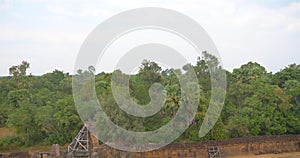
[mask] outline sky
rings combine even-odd
[[[78,0],[53,0],[49,1],[35,0],[0,0],[0,76],[5,76],[9,75],[8,69],[13,65],[19,65],[24,59],[30,63],[30,68],[28,72],[34,75],[41,75],[56,69],[66,72],[73,72],[75,61],[81,45],[89,33],[100,23],[114,15],[127,10],[143,7],[161,7],[174,10],[184,14],[190,17],[199,23],[209,34],[218,49],[224,68],[230,71],[250,61],[257,62],[263,66],[270,72],[276,72],[293,63],[300,63],[300,0],[179,0],[150,0],[152,1],[136,0],[119,1],[113,0],[88,1]],[[113,71],[105,66],[96,68],[98,72],[105,71]],[[107,58],[108,64],[116,58]]]

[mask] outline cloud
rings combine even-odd
[[[62,32],[47,30],[28,30],[20,28],[13,28],[15,29],[9,28],[2,28],[0,27],[1,30],[0,35],[0,41],[4,41],[8,42],[9,41],[23,41],[37,43],[55,43],[64,44],[73,43],[78,44],[83,41],[84,37],[85,39],[86,34],[82,33],[68,32]]]
[[[300,2],[296,1],[292,1],[268,0],[263,2],[258,0],[251,1],[239,0],[190,0],[186,1],[176,0],[148,1],[135,0],[129,1],[110,0],[104,1],[92,1],[86,2],[78,0],[68,0],[64,1],[58,0],[48,1],[30,0],[17,3],[5,1],[5,3],[0,3],[0,11],[4,14],[0,14],[0,51],[2,56],[0,62],[9,65],[15,64],[16,60],[10,58],[17,57],[19,61],[25,54],[17,54],[25,49],[35,51],[41,51],[44,57],[58,58],[63,53],[70,55],[70,59],[64,58],[65,62],[57,64],[63,69],[67,71],[72,71],[70,67],[74,62],[74,59],[82,42],[91,30],[104,20],[122,11],[135,8],[144,7],[162,7],[176,10],[189,16],[198,22],[210,35],[215,42],[218,48],[223,60],[225,68],[230,70],[241,65],[241,64],[251,60],[259,62],[265,66],[269,71],[276,71],[291,63],[300,61],[300,45],[296,43],[300,41]],[[35,69],[33,73],[53,70],[52,66],[59,61],[52,61],[54,64],[45,65]],[[7,74],[7,71],[1,67],[0,75]],[[39,56],[30,55],[36,57],[34,65],[39,65],[38,61]],[[13,54],[15,56],[8,56],[2,52]],[[48,50],[43,52],[43,49]]]

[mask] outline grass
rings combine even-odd
[[[50,152],[51,150],[51,144],[50,146],[46,146],[41,144],[39,145],[38,145],[27,147],[20,147],[9,149],[1,149],[0,147],[0,153],[7,153],[15,151],[27,151],[31,153],[31,154],[37,152]],[[1,129],[0,127],[0,139],[3,138],[7,137],[8,136],[13,136],[16,134],[13,131],[6,127],[2,127]],[[66,150],[67,146],[66,144],[65,146],[61,146],[60,149],[62,151]]]

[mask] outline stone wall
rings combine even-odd
[[[261,136],[242,138],[238,138],[219,141],[196,142],[194,143],[173,143],[160,149],[148,152],[137,153],[133,153],[116,150],[109,147],[105,145],[101,145],[94,149],[98,154],[99,158],[166,158],[170,157],[179,158],[207,158],[208,154],[207,150],[208,146],[218,146],[220,150],[222,157],[227,157],[232,156],[252,154],[277,153],[296,151],[300,151],[300,135],[284,135],[282,136]]]
[[[148,152],[134,153],[117,150],[109,147],[103,144],[93,149],[94,151],[92,158],[96,158],[98,152],[98,158],[172,158],[207,158],[208,156],[207,148],[210,146],[218,146],[220,150],[222,157],[238,156],[250,154],[255,154],[276,153],[296,151],[300,151],[300,135],[284,135],[280,136],[261,136],[242,138],[238,138],[219,141],[193,142],[195,143],[173,143],[166,146],[160,149]],[[34,156],[29,154],[28,152],[11,152],[13,153],[0,154],[0,158],[30,158]],[[65,157],[63,153],[60,157]],[[51,157],[57,157],[53,156],[51,153]]]

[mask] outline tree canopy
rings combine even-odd
[[[149,131],[157,129],[167,123],[173,118],[180,106],[181,98],[181,90],[177,75],[188,73],[189,68],[193,68],[198,79],[200,90],[199,100],[200,104],[194,119],[189,127],[176,141],[190,141],[215,140],[238,137],[264,135],[300,134],[300,65],[292,64],[274,74],[268,71],[261,65],[255,62],[249,62],[229,72],[220,67],[218,59],[204,51],[204,56],[199,58],[195,65],[187,64],[181,69],[162,69],[156,62],[144,60],[137,74],[133,75],[126,74],[119,70],[112,73],[105,73],[95,74],[95,90],[103,108],[112,121],[123,128],[138,131]],[[72,75],[58,70],[39,76],[26,75],[30,65],[27,61],[23,61],[20,65],[12,66],[9,70],[10,76],[0,78],[0,127],[8,127],[17,134],[0,140],[0,148],[11,148],[17,146],[28,146],[36,144],[50,145],[54,143],[65,144],[71,141],[83,124],[76,110],[72,94]],[[160,111],[151,117],[139,118],[128,114],[119,108],[112,93],[111,80],[113,73],[118,73],[120,78],[129,78],[129,89],[131,98],[140,105],[144,105],[150,102],[149,89],[153,83],[159,83],[165,87],[164,93],[166,97],[164,105]],[[198,133],[210,101],[212,79],[210,71],[220,71],[226,71],[227,77],[227,88],[225,104],[222,112],[214,127],[205,137],[199,138]],[[88,70],[78,70],[78,76],[87,73],[95,73],[95,67],[89,67]],[[86,110],[85,116],[93,115],[93,111]],[[90,104],[86,103],[84,108],[88,109]]]

